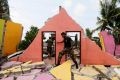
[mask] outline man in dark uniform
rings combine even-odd
[[[50,36],[49,39],[46,41],[47,45],[47,50],[48,56],[50,59],[52,55],[52,51],[53,41]]]
[[[60,65],[61,59],[63,55],[68,54],[69,54],[71,58],[75,64],[77,69],[78,69],[78,65],[76,59],[75,58],[74,51],[72,49],[72,39],[68,36],[67,36],[65,32],[62,32],[61,34],[63,38],[63,41],[61,42],[57,42],[59,43],[63,43],[64,41],[64,49],[60,52],[59,53],[58,57],[58,61],[57,65]]]

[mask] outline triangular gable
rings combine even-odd
[[[59,13],[51,18],[50,18],[46,21],[44,26],[40,29],[35,39],[34,40],[30,45],[24,52],[23,55],[22,54],[19,58],[19,61],[23,61],[23,62],[31,60],[34,62],[38,61],[42,61],[42,36],[41,36],[43,31],[56,31],[56,42],[58,42],[62,41],[61,33],[65,31],[81,31],[81,35],[83,33],[83,29],[68,15],[64,8],[60,7]],[[58,56],[59,50],[60,52],[63,48],[63,43],[59,44],[56,44],[57,48],[56,46],[56,61]]]

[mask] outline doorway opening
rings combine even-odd
[[[42,59],[46,64],[50,64],[54,65],[56,62],[56,57],[55,59],[56,55],[56,32],[54,31],[43,31],[42,34]]]
[[[66,31],[68,37],[69,36],[72,40],[72,46],[74,53],[75,56],[78,63],[79,65],[81,62],[81,32],[79,31]],[[69,59],[69,55],[66,55],[66,59]]]

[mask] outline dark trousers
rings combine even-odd
[[[52,56],[52,47],[51,46],[47,46],[47,52],[50,57]]]
[[[58,60],[57,66],[60,65],[61,60],[63,55],[68,54],[69,54],[71,59],[72,59],[76,66],[77,69],[78,67],[78,65],[75,57],[74,52],[72,49],[67,48],[63,49],[60,53],[59,51]]]

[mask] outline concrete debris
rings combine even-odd
[[[32,63],[32,61],[29,61],[24,63],[13,61],[5,63],[6,64],[1,65],[2,69],[0,72],[0,80],[60,80],[62,79],[55,77],[52,73],[51,75],[50,71],[55,68],[54,67],[53,65],[47,64],[43,62],[38,62]],[[76,70],[75,66],[70,66],[72,67],[71,70],[71,80],[120,80],[120,66],[117,66],[113,65],[110,67],[106,67],[103,65],[80,65],[78,70],[77,68]],[[65,74],[64,71],[63,69],[63,74]],[[58,69],[57,71],[59,71]]]

